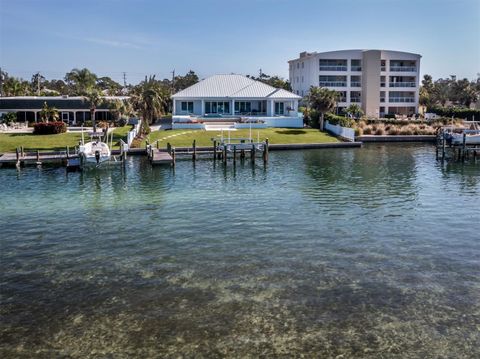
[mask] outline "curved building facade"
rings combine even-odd
[[[311,86],[327,87],[340,93],[340,98],[338,102],[338,110],[343,109],[353,103],[359,104],[368,117],[379,117],[389,114],[411,115],[418,112],[420,61],[421,55],[412,53],[386,50],[341,50],[321,53],[315,52],[311,53],[305,52],[300,53],[299,58],[289,61],[289,79],[294,93],[300,96],[306,96]]]

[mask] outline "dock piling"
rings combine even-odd
[[[236,145],[234,145],[233,150],[233,163],[235,167],[236,164],[236,153],[237,155]]]
[[[192,159],[194,162],[196,159],[196,141],[194,138],[192,145],[193,148]]]

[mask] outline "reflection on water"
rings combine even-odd
[[[0,178],[3,188],[0,204],[0,286],[0,357],[105,357],[206,356],[211,357],[288,356],[304,354],[308,357],[472,357],[480,356],[480,166],[435,162],[433,147],[422,145],[374,145],[359,149],[314,150],[271,153],[267,168],[238,160],[236,168],[209,161],[178,161],[176,170],[151,167],[141,158],[130,158],[124,171],[120,168],[65,174],[64,169],[52,168],[1,169]]]

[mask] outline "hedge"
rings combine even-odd
[[[475,117],[476,121],[480,120],[480,109],[472,109],[461,107],[448,107],[432,106],[427,109],[427,112],[436,114],[443,117],[447,117],[451,118],[452,117],[466,119],[471,121]]]
[[[54,134],[64,133],[67,131],[67,127],[65,123],[61,121],[56,121],[58,122],[53,122],[43,123],[45,122],[36,123],[33,128],[33,134],[39,135],[43,135]]]
[[[326,113],[324,116],[324,120],[329,122],[330,124],[335,125],[339,125],[343,127],[349,127],[351,128],[355,122],[353,119],[346,117],[340,116],[330,113]]]

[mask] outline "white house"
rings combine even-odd
[[[298,113],[298,103],[301,97],[291,92],[273,87],[242,75],[232,74],[225,75],[213,75],[173,95],[173,105],[172,128],[206,128],[220,123],[230,128],[259,127],[291,127],[298,128],[303,127],[303,119]]]
[[[318,53],[302,52],[297,59],[289,61],[289,78],[294,92],[304,97],[312,86],[326,87],[338,92],[340,96],[338,103],[339,110],[355,103],[361,106],[367,116],[376,117],[392,114],[412,115],[418,112],[420,63],[421,55],[412,53],[386,50],[343,50]]]

